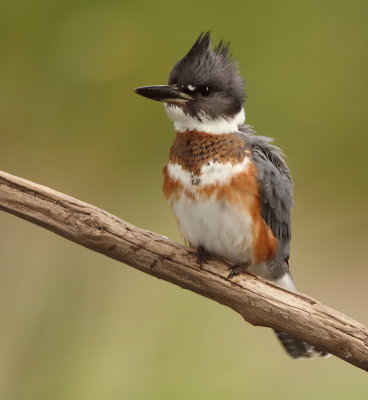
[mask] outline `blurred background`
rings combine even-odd
[[[202,2],[82,0],[1,0],[0,9],[0,168],[96,205],[132,223],[181,241],[173,216],[161,193],[161,173],[174,133],[161,105],[137,96],[131,90],[140,85],[166,83],[172,65],[187,52],[200,32],[212,28],[213,40],[230,39],[233,53],[247,82],[247,117],[258,133],[276,138],[276,143],[286,152],[295,182],[295,201],[291,265],[299,289],[367,325],[367,245],[368,161],[367,157],[368,93],[368,2],[360,1],[307,0]],[[252,327],[231,310],[83,248],[14,216],[0,213],[0,398],[5,400],[190,399],[367,399],[368,384],[366,373],[334,357],[309,361],[288,359],[270,329]]]

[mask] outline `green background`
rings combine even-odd
[[[232,51],[247,81],[247,119],[260,134],[277,138],[276,142],[285,152],[294,177],[296,206],[293,215],[292,269],[300,290],[366,324],[368,293],[367,246],[368,162],[367,158],[368,50],[368,3],[364,1],[192,1],[180,2],[57,0],[0,1],[0,168],[96,205],[139,226],[181,241],[173,216],[161,193],[161,173],[173,135],[172,123],[166,118],[162,105],[137,96],[131,91],[136,86],[166,83],[172,65],[185,54],[200,32],[211,28],[215,42],[223,37],[232,42]],[[366,373],[338,359],[289,360],[269,329],[251,327],[230,309],[125,266],[7,214],[0,213],[0,398],[5,400],[190,399],[368,399],[368,382]]]

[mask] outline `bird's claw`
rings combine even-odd
[[[232,270],[231,271],[228,276],[228,279],[230,279],[234,277],[247,270],[250,264],[248,263],[238,263],[240,264],[235,264],[229,267],[228,270]]]
[[[208,256],[206,251],[204,247],[200,246],[197,249],[197,262],[200,268],[202,269],[203,264],[207,263],[208,261]]]

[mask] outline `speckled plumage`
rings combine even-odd
[[[274,235],[261,216],[261,209],[259,199],[259,190],[257,180],[257,171],[251,159],[251,154],[243,140],[239,136],[231,134],[221,135],[214,135],[198,132],[189,132],[185,134],[178,132],[170,153],[170,161],[165,169],[164,193],[170,202],[176,216],[179,227],[185,240],[195,247],[203,247],[209,252],[219,257],[223,257],[235,263],[243,263],[256,264],[267,261],[275,254],[277,245]],[[186,173],[193,179],[186,179]]]
[[[204,132],[188,131],[184,132],[178,132],[171,147],[169,155],[170,161],[179,164],[185,169],[191,172],[195,172],[210,161],[217,162],[231,162],[234,164],[242,162],[246,155],[246,144],[241,137],[234,135],[215,135]],[[248,156],[251,154],[248,151]]]

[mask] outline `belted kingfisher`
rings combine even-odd
[[[222,41],[213,49],[211,45],[210,32],[201,34],[187,54],[176,64],[170,74],[168,85],[138,87],[134,92],[147,98],[163,102],[169,118],[173,120],[176,133],[169,155],[169,160],[163,170],[164,180],[163,191],[173,210],[182,236],[188,245],[197,249],[199,266],[205,263],[207,253],[225,259],[233,264],[229,279],[245,270],[249,271],[292,291],[296,290],[289,268],[289,251],[291,235],[290,214],[293,203],[292,191],[293,187],[291,176],[280,149],[271,144],[272,139],[257,135],[245,122],[244,104],[245,100],[244,83],[236,65],[231,59],[229,44]],[[292,358],[311,357],[314,353],[325,354],[309,344],[283,332],[275,331],[288,353]]]

